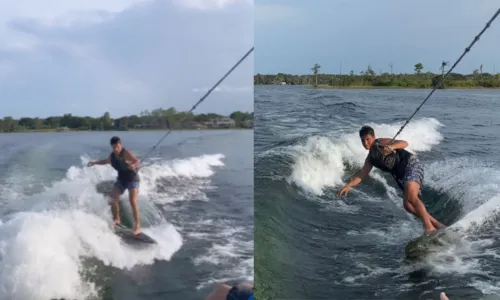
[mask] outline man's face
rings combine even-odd
[[[121,143],[118,143],[110,146],[112,147],[114,153],[117,154],[119,154],[121,152],[122,148],[122,147]]]
[[[375,137],[372,135],[368,134],[362,137],[361,136],[361,141],[363,145],[363,147],[367,150],[369,150],[370,149],[372,145],[375,140]]]

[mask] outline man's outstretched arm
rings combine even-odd
[[[339,197],[347,194],[347,193],[351,187],[355,186],[361,182],[370,172],[372,170],[373,166],[370,162],[367,157],[363,166],[361,170],[356,173],[353,177],[350,182],[345,185],[338,193]]]
[[[352,179],[346,186],[351,187],[358,185],[364,178],[366,178],[371,171],[373,167],[373,166],[368,159],[367,157],[363,166],[362,169],[355,174]]]
[[[102,160],[90,162],[89,161],[88,166],[99,165],[104,165],[109,164],[111,163],[111,159],[109,157],[107,158]]]

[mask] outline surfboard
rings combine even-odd
[[[155,244],[157,243],[154,239],[142,232],[138,235],[134,235],[132,230],[124,225],[120,224],[121,225],[115,225],[115,233],[122,238],[128,241],[142,243],[151,244]]]
[[[423,257],[432,253],[439,252],[442,248],[447,246],[460,240],[460,234],[452,229],[448,227],[444,227],[428,234],[425,234],[408,242],[405,248],[405,254],[407,259],[418,259]]]

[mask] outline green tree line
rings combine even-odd
[[[443,61],[440,66],[440,73],[424,72],[424,66],[421,62],[414,64],[414,73],[408,74],[396,74],[385,72],[376,73],[370,65],[364,70],[357,74],[353,70],[346,74],[323,74],[319,72],[321,66],[316,63],[311,69],[313,74],[305,75],[297,75],[280,73],[270,75],[258,74],[254,75],[254,85],[311,85],[317,87],[346,88],[367,88],[371,87],[402,88],[431,88],[437,85],[447,70],[449,63]],[[492,74],[484,72],[482,65],[470,74],[451,73],[440,88],[500,88],[500,74]]]
[[[112,118],[109,112],[104,113],[101,117],[79,116],[75,116],[71,114],[65,114],[61,116],[52,116],[45,118],[39,118],[23,117],[16,119],[10,116],[7,116],[0,120],[0,132],[37,131],[94,130],[119,130],[142,129],[193,129],[216,128],[253,128],[253,113],[237,111],[232,113],[228,116],[223,116],[215,113],[201,114],[196,114],[185,112],[179,112],[174,108],[165,109],[159,108],[151,111],[144,110],[138,115],[123,116],[116,118]]]

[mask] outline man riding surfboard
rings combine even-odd
[[[138,192],[140,180],[138,172],[139,161],[134,154],[122,146],[120,138],[115,136],[111,138],[110,143],[113,151],[111,153],[108,158],[98,161],[88,163],[88,167],[95,165],[103,165],[110,164],[118,173],[117,181],[115,182],[114,187],[110,195],[112,207],[113,221],[115,225],[120,225],[119,204],[119,198],[127,189],[129,193],[129,198],[132,209],[135,226],[132,234],[136,235],[140,234],[139,210],[137,201],[138,197]]]
[[[370,172],[374,167],[391,174],[404,193],[403,205],[405,210],[421,219],[423,224],[425,233],[432,232],[444,226],[429,214],[419,196],[424,177],[424,170],[418,159],[411,153],[404,149],[408,146],[408,142],[401,140],[396,140],[391,143],[392,139],[388,138],[375,138],[375,134],[374,129],[369,126],[364,126],[360,129],[359,134],[363,147],[369,151],[361,170],[356,173],[351,181],[342,188],[338,193],[339,197],[346,195],[351,187],[355,186],[361,182]]]

